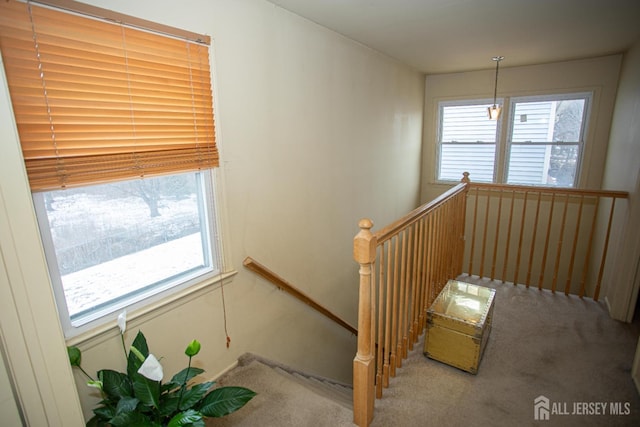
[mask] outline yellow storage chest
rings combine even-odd
[[[427,329],[424,346],[424,354],[428,357],[458,368],[476,375],[490,333],[495,294],[494,289],[454,280],[450,280],[427,311]]]

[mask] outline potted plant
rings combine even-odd
[[[154,355],[150,353],[145,336],[139,331],[127,354],[124,342],[124,334],[126,327],[126,314],[122,313],[118,318],[123,348],[127,362],[126,373],[106,369],[98,370],[96,379],[92,378],[81,366],[81,351],[75,346],[67,347],[70,362],[72,366],[78,368],[89,378],[88,385],[100,390],[102,399],[97,407],[93,409],[94,416],[87,422],[87,426],[182,427],[204,427],[206,417],[221,417],[238,410],[257,394],[248,388],[230,386],[213,388],[215,382],[211,381],[189,385],[189,381],[205,370],[191,366],[192,358],[200,352],[201,344],[195,339],[184,350],[189,359],[187,367],[172,377],[170,381],[163,383],[163,373],[162,366]]]

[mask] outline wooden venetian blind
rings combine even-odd
[[[0,46],[30,185],[33,191],[38,191],[214,167],[219,164],[215,138],[208,46],[96,19],[15,1],[4,2],[0,3]]]

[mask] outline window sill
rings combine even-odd
[[[228,285],[237,273],[237,269],[206,279],[194,285],[182,290],[173,293],[156,301],[150,303],[141,308],[131,312],[127,312],[127,328],[133,328],[137,329],[146,322],[158,316],[168,312],[181,305],[189,302],[224,285]],[[117,324],[117,320],[113,320],[97,327],[91,330],[70,338],[66,340],[66,346],[79,346],[83,348],[90,348],[117,336],[120,332]]]

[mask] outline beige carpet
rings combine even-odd
[[[493,326],[488,344],[477,375],[470,374],[424,357],[422,353],[422,340],[400,369],[381,399],[377,401],[373,427],[400,426],[522,426],[532,425],[555,426],[640,426],[640,397],[630,376],[630,372],[640,329],[637,322],[631,325],[612,320],[602,303],[508,284],[500,284],[466,278],[466,281],[497,288]],[[534,421],[533,400],[541,395],[546,396],[556,408],[573,412],[573,402],[600,402],[630,404],[631,415],[610,415],[609,406],[605,415],[567,415],[551,414],[549,421]]]
[[[298,381],[288,373],[266,364],[250,355],[246,355],[238,367],[218,380],[218,385],[227,385],[244,386],[254,391],[258,394],[242,408],[238,411],[222,418],[209,420],[207,425],[219,427],[252,427],[256,426],[267,427],[298,426],[331,427],[352,426],[353,412],[343,404],[327,398],[305,385],[302,381]]]

